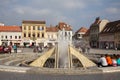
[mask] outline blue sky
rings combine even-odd
[[[53,25],[53,26],[58,24],[58,22],[66,22],[66,23],[71,25],[72,26],[74,31],[75,31],[81,27],[84,27],[82,26],[89,28],[90,25],[94,22],[95,18],[99,16],[102,19],[107,19],[110,21],[120,20],[120,0],[1,0],[0,5],[0,22],[4,23],[6,25],[21,25],[22,20],[45,20],[46,22],[46,26]]]

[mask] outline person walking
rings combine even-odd
[[[17,45],[15,44],[13,45],[14,53],[17,53]]]
[[[12,48],[11,44],[10,46],[9,44],[8,49],[10,54],[11,54]]]

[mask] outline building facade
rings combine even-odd
[[[46,44],[44,43],[46,40],[46,22],[44,21],[28,21],[24,20],[26,21],[22,21],[22,37],[23,41],[22,39],[23,43],[24,46],[29,45],[33,46],[36,45],[42,45]]]
[[[100,40],[99,38],[100,48],[106,48],[111,49],[120,48],[120,20],[116,21],[115,21],[107,23],[107,24],[103,30],[100,34]]]
[[[50,27],[46,27],[47,40],[46,44],[47,42],[47,45],[51,45],[49,46],[57,44],[58,37],[58,33],[59,29],[57,27],[51,26]]]
[[[90,36],[89,38],[90,31],[89,33],[90,30],[88,28],[87,32],[83,35],[83,40],[85,41],[86,45],[90,45]]]
[[[94,48],[99,48],[99,34],[103,29],[105,26],[109,21],[107,20],[100,20],[100,18],[98,16],[95,21],[90,27],[90,46]]]
[[[120,31],[119,32],[115,32],[115,48],[119,49],[120,51]],[[120,30],[120,28],[118,29]],[[120,26],[119,25],[119,27],[120,27]]]
[[[88,29],[84,27],[81,27],[80,29],[76,31],[74,37],[76,40],[79,40],[83,39],[83,35],[86,33]]]
[[[72,30],[71,26],[67,24],[64,22],[59,22],[58,25],[54,26],[46,27],[47,39],[47,45],[53,45],[57,44],[60,39],[60,35],[64,35],[65,40],[66,38],[71,44],[72,40]]]
[[[65,35],[67,39],[68,40],[71,42],[72,42],[72,35],[73,37],[72,33],[73,34],[72,30],[72,26],[67,24],[64,22],[59,22],[58,25],[55,26],[59,29],[59,33],[60,31],[64,31],[65,32],[64,36]]]
[[[22,42],[22,37],[21,39],[22,34],[21,33],[22,31],[20,26],[0,26],[0,45],[7,45],[5,46],[17,44],[19,46],[23,45],[21,44]]]

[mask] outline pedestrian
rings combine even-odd
[[[102,66],[103,67],[104,67],[108,66],[108,64],[104,55],[102,54],[98,61],[98,67]]]
[[[14,53],[17,53],[17,45],[15,44],[13,45]]]
[[[10,45],[8,46],[9,52],[11,55],[12,47],[11,45]]]
[[[41,53],[42,51],[42,47],[40,45],[38,48],[38,53]]]
[[[87,47],[87,51],[89,54],[90,50],[90,47]]]

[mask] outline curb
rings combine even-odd
[[[33,73],[48,74],[59,74],[74,75],[89,74],[94,74],[105,73],[109,73],[120,72],[120,67],[111,67],[97,68],[92,68],[84,69],[86,68],[74,69],[65,69],[61,68],[59,69],[53,68],[55,69],[49,68],[44,68],[30,67],[20,67],[10,66],[0,65],[0,71],[14,72],[27,73]]]
[[[10,66],[0,65],[0,71],[15,72],[20,72],[25,73],[31,68],[25,67],[20,67]]]
[[[98,69],[102,70],[103,73],[111,73],[116,72],[120,72],[120,66],[116,66],[118,67],[110,67],[98,68]]]

